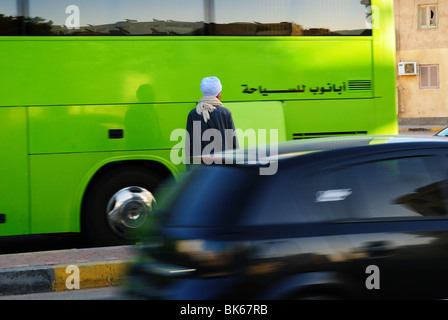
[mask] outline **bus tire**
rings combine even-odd
[[[143,233],[146,219],[153,211],[155,203],[154,193],[161,181],[159,177],[148,169],[137,167],[121,167],[107,172],[94,181],[88,190],[83,204],[81,228],[88,241],[93,245],[100,246],[131,244],[139,240]]]

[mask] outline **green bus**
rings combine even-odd
[[[85,232],[100,245],[126,243],[152,209],[155,189],[168,177],[177,178],[185,168],[184,164],[174,164],[170,159],[171,150],[178,142],[171,139],[172,130],[185,127],[187,115],[201,96],[199,85],[204,76],[217,76],[223,84],[222,102],[232,112],[236,128],[277,130],[279,141],[315,137],[354,134],[397,134],[395,86],[395,47],[392,0],[323,0],[94,0],[2,0],[0,4],[0,142],[0,236]]]

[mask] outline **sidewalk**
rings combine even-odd
[[[25,294],[67,290],[66,282],[73,283],[78,271],[79,289],[99,288],[118,284],[125,274],[131,259],[134,255],[136,249],[132,246],[119,246],[113,247],[62,250],[54,251],[0,255],[0,296]]]
[[[400,133],[417,133],[415,134],[422,133],[434,133],[434,134],[440,131],[445,128],[445,127],[434,125],[436,126],[432,126],[428,125],[429,126],[399,126],[398,131]]]
[[[404,133],[408,132],[410,133],[429,132],[433,132],[434,134],[440,131],[445,128],[448,124],[448,118],[404,118],[398,119],[399,133]]]

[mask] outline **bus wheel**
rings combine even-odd
[[[83,207],[82,222],[82,230],[88,238],[91,243],[95,245],[118,245],[135,243],[141,237],[145,222],[152,213],[156,202],[154,195],[155,190],[160,183],[161,179],[148,170],[143,169],[136,167],[126,167],[110,171],[103,175],[98,179],[89,187]]]

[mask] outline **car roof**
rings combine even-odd
[[[411,136],[389,135],[366,135],[362,136],[359,135],[355,136],[331,137],[290,141],[278,144],[278,156],[284,156],[290,153],[298,153],[298,155],[305,152],[319,152],[349,148],[378,145],[385,145],[392,146],[399,148],[399,144],[403,147],[418,146],[440,144],[440,146],[444,146],[448,147],[448,140],[445,138],[431,136],[427,137],[423,136]]]
[[[384,149],[396,149],[435,147],[448,147],[448,142],[447,138],[435,136],[387,135],[358,135],[353,136],[313,138],[309,139],[288,141],[265,145],[259,145],[242,149],[233,150],[212,156],[204,156],[201,158],[211,160],[221,159],[223,164],[266,164],[267,161],[279,160],[298,157],[302,155],[319,152],[334,151],[350,148],[367,147],[377,148],[384,145]]]

